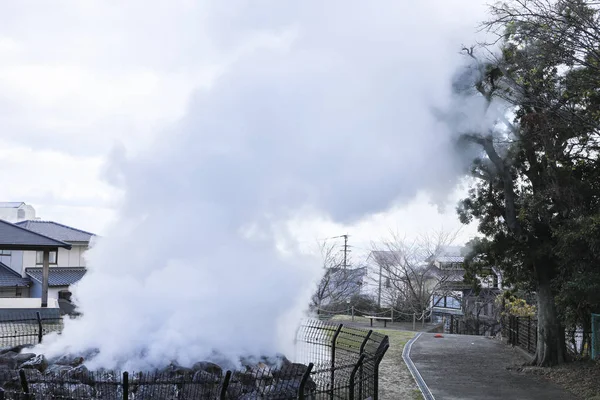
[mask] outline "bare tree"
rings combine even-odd
[[[452,291],[446,288],[446,283],[452,280],[454,276],[452,272],[438,268],[433,261],[438,254],[455,240],[458,232],[435,232],[430,234],[422,235],[416,239],[410,240],[393,232],[390,239],[374,246],[369,258],[372,272],[370,278],[378,288],[378,301],[380,305],[388,305],[410,314],[421,314],[431,307],[434,296],[440,294],[451,295]]]
[[[323,276],[316,289],[312,297],[312,307],[321,308],[348,302],[354,296],[360,294],[363,278],[366,272],[365,268],[345,268],[343,262],[343,256],[335,244],[322,242],[319,247],[323,265]]]

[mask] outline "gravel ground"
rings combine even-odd
[[[380,377],[379,392],[381,400],[418,400],[423,398],[416,384],[402,358],[402,351],[406,342],[414,336],[415,332],[410,332],[386,329],[377,329],[377,331],[389,336],[390,343],[390,347],[386,353],[380,365]]]

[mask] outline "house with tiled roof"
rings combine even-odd
[[[431,273],[438,283],[431,305],[432,319],[440,321],[445,317],[452,316],[458,319],[470,318],[476,319],[483,329],[487,321],[493,322],[497,317],[497,306],[494,301],[503,289],[502,276],[501,271],[493,267],[485,268],[486,275],[476,277],[479,281],[480,288],[475,290],[473,284],[465,281],[465,271],[464,266],[466,253],[468,249],[462,246],[442,246],[439,251],[427,260],[431,266]]]
[[[85,252],[90,248],[90,244],[95,234],[52,221],[36,220],[17,221],[15,225],[23,229],[70,245],[70,249],[62,248],[50,252],[49,259],[50,265],[48,283],[48,299],[70,299],[70,287],[81,279],[86,272]],[[0,285],[2,280],[2,266],[15,273],[30,285],[20,290],[15,287],[15,297],[40,297],[42,292],[42,277],[43,251],[8,251],[4,250],[0,255]],[[5,271],[4,275],[8,276],[9,271]],[[4,292],[9,295],[11,289]],[[0,286],[0,292],[4,289]]]

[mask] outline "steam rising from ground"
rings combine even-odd
[[[48,341],[41,350],[50,355],[99,347],[100,351],[91,366],[146,368],[175,360],[185,364],[218,356],[233,360],[242,355],[285,351],[321,268],[317,260],[278,251],[275,244],[286,238],[285,222],[310,210],[330,214],[336,221],[351,222],[410,198],[419,190],[428,190],[443,197],[454,185],[462,167],[452,150],[451,137],[431,114],[431,106],[443,106],[449,97],[451,75],[461,61],[458,51],[462,42],[469,41],[481,10],[467,1],[436,1],[418,2],[302,2],[296,4],[274,1],[236,8],[229,2],[216,2],[201,11],[212,46],[219,49],[219,74],[209,89],[196,92],[182,121],[160,137],[151,149],[132,157],[120,150],[111,157],[110,180],[124,189],[125,196],[117,222],[89,253],[89,272],[76,288],[75,297],[85,317],[67,325],[62,336]]]

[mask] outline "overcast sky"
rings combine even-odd
[[[350,232],[356,245],[364,247],[392,229],[409,233],[437,229],[459,229],[454,209],[457,193],[447,196],[453,184],[452,177],[421,162],[441,153],[426,153],[426,146],[392,146],[384,140],[394,128],[406,139],[417,124],[406,117],[426,119],[428,102],[435,104],[437,95],[444,96],[461,44],[474,42],[475,24],[484,17],[484,4],[466,0],[372,3],[371,7],[352,7],[353,2],[332,1],[316,7],[276,1],[252,2],[200,2],[189,0],[149,1],[20,1],[0,3],[0,176],[3,201],[23,201],[35,207],[39,216],[103,235],[123,193],[105,179],[106,163],[115,148],[124,149],[130,157],[152,146],[186,115],[192,98],[211,103],[213,98],[202,99],[240,59],[251,58],[256,49],[273,48],[291,52],[290,67],[278,65],[272,73],[295,67],[303,77],[314,62],[316,78],[333,78],[320,72],[324,65],[339,71],[339,84],[354,80],[356,87],[340,93],[324,92],[326,105],[313,112],[333,113],[331,104],[342,105],[334,110],[354,114],[358,107],[366,110],[360,120],[373,135],[385,132],[379,145],[363,149],[372,158],[398,158],[403,162],[391,162],[388,177],[384,166],[374,169],[376,176],[360,177],[360,163],[370,163],[369,158],[357,155],[355,167],[344,180],[343,187],[352,187],[354,178],[360,180],[359,193],[348,190],[348,200],[335,207],[324,197],[321,211],[294,226],[301,240]],[[325,154],[314,169],[338,168]],[[427,142],[418,129],[435,129],[435,125],[421,125],[415,130],[416,140]],[[348,129],[334,117],[327,122],[330,129]],[[431,182],[421,189],[418,183],[421,172]],[[394,174],[410,175],[415,178],[398,177],[400,188],[393,186]],[[463,229],[462,239],[473,235],[473,227]],[[444,214],[431,201],[447,204]],[[302,91],[302,81],[286,89]],[[346,54],[358,52],[348,65]],[[364,93],[364,104],[353,100],[361,97],[358,93]],[[222,96],[223,101],[231,100],[235,93]],[[302,49],[310,49],[310,58],[303,56]],[[342,210],[330,220],[327,214]],[[367,203],[363,212],[357,201]],[[396,112],[403,118],[389,118]],[[439,183],[431,177],[440,174]]]

